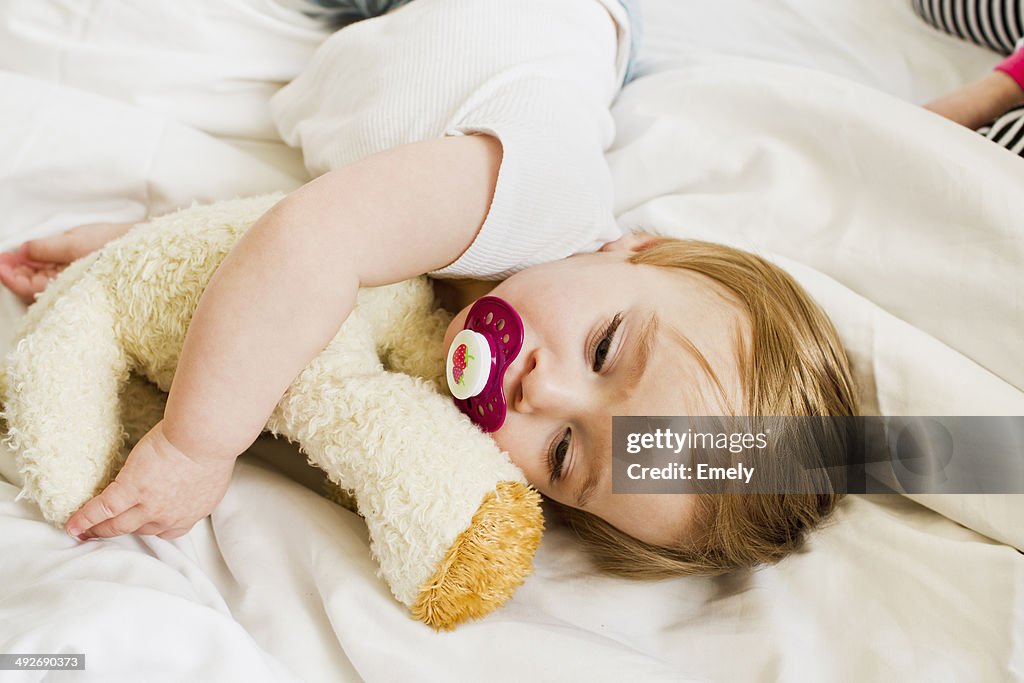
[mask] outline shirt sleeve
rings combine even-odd
[[[502,159],[490,210],[474,242],[454,263],[430,274],[436,277],[469,277],[499,280],[530,266],[597,249],[622,235],[613,217],[611,176],[603,154],[615,132],[607,104],[560,78],[528,73],[513,77],[486,93],[458,122],[446,131],[448,135],[483,134],[495,136],[502,144]]]
[[[631,36],[627,14],[619,0],[416,0],[373,20],[359,22],[327,38],[300,75],[271,99],[271,113],[285,143],[302,148],[306,167],[315,176],[401,144],[444,136],[483,134],[496,137],[502,145],[502,159],[489,212],[472,244],[453,262],[430,274],[440,277],[499,279],[530,266],[597,249],[621,235],[614,218],[611,175],[603,154],[614,140],[614,122],[609,109],[620,89],[627,69]]]

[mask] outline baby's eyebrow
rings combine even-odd
[[[633,362],[629,367],[624,380],[624,384],[627,391],[632,391],[640,381],[645,374],[660,324],[659,319],[656,312],[652,312],[644,322],[632,350]]]
[[[624,381],[627,391],[635,387],[645,374],[653,348],[660,322],[656,312],[652,312],[644,322],[631,351],[635,361],[628,367]],[[588,457],[587,462],[587,471],[583,481],[574,494],[575,507],[583,508],[587,503],[600,483],[602,470],[600,457]]]

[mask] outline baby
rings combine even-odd
[[[559,506],[607,570],[641,577],[716,573],[778,560],[799,546],[807,530],[830,515],[839,495],[715,495],[611,494],[611,415],[788,414],[853,415],[858,407],[846,357],[829,321],[790,276],[757,256],[719,245],[636,234],[615,240],[597,251],[523,269],[504,281],[434,280],[439,299],[456,315],[446,331],[444,349],[463,328],[472,303],[485,293],[506,300],[521,316],[525,343],[504,377],[507,416],[493,437],[540,492]],[[214,276],[236,291],[259,297],[264,306],[239,305],[234,311],[216,310],[206,290],[194,319],[175,379],[165,419],[134,449],[117,481],[67,522],[93,536],[154,532],[169,538],[184,532],[219,501],[236,457],[263,426],[231,447],[223,437],[204,447],[200,434],[215,438],[220,421],[200,420],[196,432],[177,429],[174,420],[199,419],[197,409],[182,401],[182,397],[216,411],[218,398],[206,403],[217,383],[204,380],[204,371],[220,376],[227,364],[199,366],[186,375],[185,353],[194,353],[193,363],[207,363],[237,331],[266,315],[273,279],[245,266],[264,255],[263,267],[272,271],[288,240],[253,250],[239,262],[239,247],[229,255],[242,272],[226,281],[227,264]],[[256,387],[266,376],[250,368],[276,369],[282,363],[252,342],[238,345],[237,374],[224,387],[228,391],[251,373]],[[305,194],[301,189],[266,214],[252,229],[279,236],[272,223]],[[196,334],[214,334],[225,328],[228,335],[197,356]],[[218,403],[237,415],[253,389],[243,388],[238,395]],[[320,249],[340,258],[345,249],[331,243],[345,233],[328,230]],[[128,226],[102,226],[78,233],[106,238],[122,233]],[[287,323],[273,345],[285,344],[290,336]],[[281,307],[304,308],[299,296]],[[386,279],[370,275],[358,280],[382,284]]]
[[[488,291],[511,304],[522,320],[525,343],[504,377],[507,415],[493,437],[540,492],[562,507],[605,569],[638,576],[712,573],[779,560],[800,545],[806,532],[829,515],[839,498],[837,494],[721,495],[611,494],[611,415],[854,415],[858,406],[847,360],[829,320],[787,274],[756,256],[722,246],[639,235],[621,236],[611,212],[610,178],[602,156],[614,133],[607,107],[628,73],[633,17],[619,0],[418,0],[390,14],[341,30],[328,39],[309,74],[357,64],[359,73],[344,85],[336,139],[360,143],[339,146],[330,139],[306,160],[316,178],[283,199],[261,218],[228,254],[201,298],[187,333],[163,419],[138,442],[115,481],[68,519],[66,531],[79,539],[136,533],[178,537],[213,510],[225,492],[235,460],[257,437],[288,385],[335,334],[351,310],[357,290],[428,274],[437,277],[439,301],[456,314],[445,343],[465,326],[467,307]],[[101,223],[30,244],[0,260],[0,281],[25,297],[41,290],[54,272],[128,229]],[[301,143],[304,127],[289,118],[289,100],[298,97],[286,87],[276,104],[285,139]],[[413,74],[406,90],[380,86]],[[331,94],[327,87],[304,90],[313,98]]]

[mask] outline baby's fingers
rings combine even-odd
[[[97,537],[113,537],[134,533],[149,521],[148,516],[140,505],[136,505],[113,518],[97,524],[83,533],[86,538]]]
[[[184,528],[173,528],[166,531],[158,534],[159,537],[168,540],[174,539],[184,535],[190,531],[190,529]]]
[[[167,540],[177,538],[189,532],[190,528],[179,527],[169,528],[165,525],[153,523],[147,523],[135,530],[135,535],[155,535]]]
[[[60,234],[28,241],[20,246],[19,251],[26,260],[57,265],[66,265],[98,249],[108,242],[123,235],[132,227],[132,223],[112,223],[103,222],[78,226]]]
[[[0,283],[29,305],[34,301],[35,295],[43,291],[50,282],[64,267],[51,264],[37,265],[23,262],[11,257],[10,253],[0,254]]]
[[[90,500],[71,516],[65,526],[66,532],[71,536],[76,538],[96,525],[118,516],[136,505],[139,501],[138,491],[134,487],[115,480],[99,495]]]
[[[83,238],[82,231],[73,229],[62,234],[31,240],[22,244],[19,251],[25,259],[29,261],[59,264],[68,264],[92,250]]]

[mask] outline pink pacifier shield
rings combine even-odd
[[[448,353],[446,367],[446,377],[457,407],[485,432],[493,432],[500,428],[504,421],[507,409],[503,388],[504,375],[521,350],[524,339],[524,330],[521,318],[511,305],[499,298],[488,296],[480,299],[471,307],[464,328],[454,339]]]

